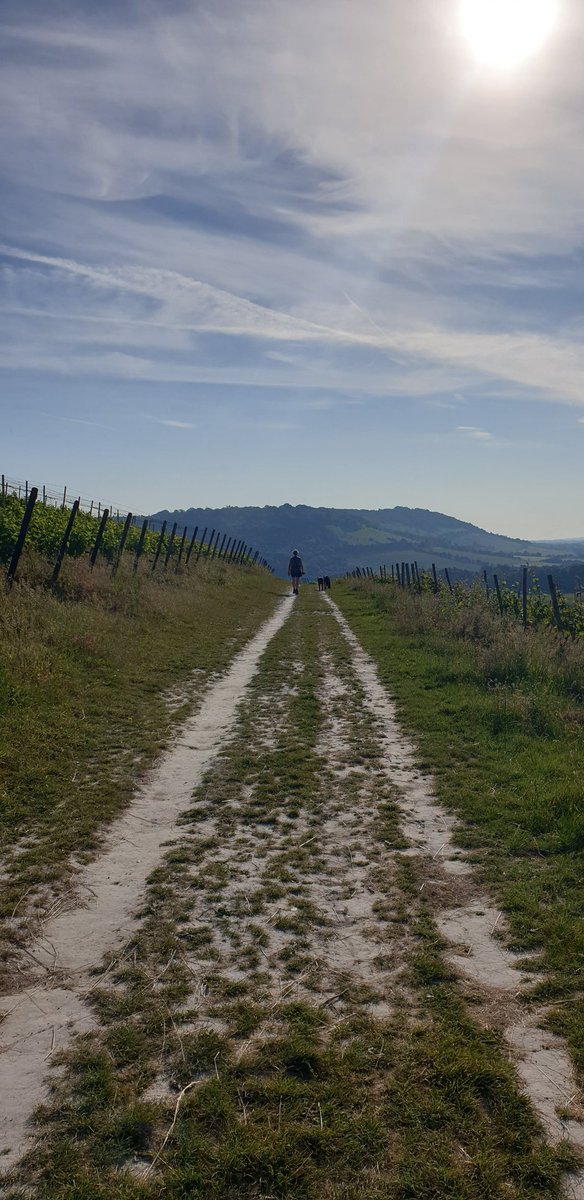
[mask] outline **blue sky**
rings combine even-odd
[[[584,313],[584,78],[582,71],[584,8],[577,0],[560,0],[558,24],[548,42],[518,68],[503,72],[478,66],[461,32],[460,0],[264,0],[163,3],[24,3],[2,5],[0,169],[0,468],[12,477],[40,480],[141,511],[178,506],[292,502],[342,507],[427,506],[515,536],[584,536]]]

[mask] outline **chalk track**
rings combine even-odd
[[[394,1043],[403,1061],[430,1021],[426,989],[411,964],[419,959],[422,926],[434,949],[442,938],[445,976],[479,1029],[494,1030],[504,1041],[492,1053],[512,1068],[505,1085],[527,1096],[541,1125],[533,1124],[533,1143],[584,1147],[584,1127],[577,1117],[581,1101],[564,1045],[540,1027],[546,1012],[523,1002],[529,980],[505,945],[505,920],[474,882],[472,866],[455,844],[456,822],[437,802],[377,673],[332,599],[303,595],[298,603],[288,598],[208,695],[127,815],[113,828],[110,848],[79,881],[88,901],[53,920],[31,952],[37,965],[26,990],[4,1000],[0,1068],[0,1129],[4,1143],[7,1193],[49,1168],[50,1136],[41,1124],[44,1148],[16,1166],[31,1137],[31,1110],[52,1091],[52,1124],[66,1138],[74,1123],[74,1094],[80,1055],[100,1052],[129,1021],[144,1032],[140,1064],[123,1083],[151,1115],[146,1143],[118,1159],[116,1168],[144,1188],[174,1163],[173,1139],[194,1091],[232,1078],[239,1120],[246,1128],[264,1119],[256,1095],[257,1077],[293,1070],[278,1060],[286,1022],[302,1020],[318,1030],[317,1041],[337,1066],[358,1030],[366,1030],[373,1057],[367,1104],[379,1105],[392,1069],[385,1046]],[[383,1109],[388,1149],[341,1169],[340,1178],[321,1164],[314,1196],[397,1196],[387,1095]],[[327,1114],[325,1089],[306,1108],[323,1135],[335,1113]],[[227,1190],[209,1195],[296,1195],[263,1187],[261,1172],[255,1190]],[[457,1154],[470,1174],[476,1150],[461,1131]],[[584,1179],[573,1171],[563,1184],[565,1196],[584,1197]],[[70,1044],[73,1058],[51,1073],[51,1059]],[[97,1153],[88,1135],[87,1162],[99,1174]],[[503,1184],[493,1195],[531,1195]],[[281,1134],[284,1087],[273,1127]],[[306,1050],[307,1072],[319,1074]]]

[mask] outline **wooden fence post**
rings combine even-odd
[[[174,522],[170,536],[166,553],[164,565],[164,570],[166,570],[169,562],[173,547],[178,523]]]
[[[198,551],[196,557],[196,563],[198,563],[200,557],[202,552],[205,539],[207,531],[207,527],[205,527],[199,544]]]
[[[65,486],[64,488],[62,506],[61,506],[63,510],[65,509],[66,505],[67,487]]]
[[[195,527],[186,557],[186,563],[188,566],[190,559],[194,547],[198,530],[198,526]]]
[[[187,533],[188,527],[185,525],[182,537],[180,544],[179,551],[177,559],[176,571],[178,571],[181,562],[185,544]]]
[[[502,596],[498,579],[498,577],[495,573],[493,577],[500,613],[502,617],[504,614],[504,608]]]
[[[75,519],[79,510],[80,502],[79,498],[75,500],[70,512],[69,517],[53,570],[50,582],[51,586],[55,585],[59,576],[63,560],[65,555]]]
[[[208,540],[207,546],[206,557],[207,558],[210,556],[211,549],[215,534],[215,529],[213,529]]]
[[[30,493],[17,538],[16,542],[7,571],[7,586],[10,587],[15,577],[19,561],[38,495],[38,489],[33,486]]]
[[[527,568],[525,565],[522,570],[522,622],[524,630],[527,628]]]
[[[216,555],[217,547],[219,540],[220,536],[220,531],[217,531],[217,533],[214,546],[213,545],[212,559],[214,559]]]
[[[433,582],[434,592],[438,593],[439,587],[436,567],[435,563],[432,563],[432,570]]]
[[[148,519],[146,518],[143,522],[136,550],[133,568],[134,573],[137,571],[140,558],[143,552],[144,543],[148,526]]]
[[[224,561],[229,562],[229,553],[230,547],[232,543],[232,539],[230,535],[227,541],[223,555]]]
[[[108,517],[109,517],[109,511],[106,507],[103,512],[93,548],[90,554],[90,561],[91,569],[93,570],[100,547]]]
[[[223,552],[227,536],[225,533],[222,538],[222,540],[220,548],[218,554],[218,558],[221,559]]]
[[[486,595],[488,599],[490,595],[490,592],[487,573],[486,569],[483,570],[483,576],[485,585]]]
[[[453,589],[452,584],[450,578],[449,573],[447,568],[444,568],[445,575],[449,590],[452,595]]]
[[[564,627],[560,611],[555,583],[551,574],[548,574],[547,578],[550,591],[553,613],[558,630],[563,633],[564,631]]]
[[[163,544],[163,541],[168,521],[164,520],[161,530],[160,536],[158,542],[152,567],[152,571],[153,573],[156,569],[162,548]]]
[[[406,585],[408,589],[409,589],[411,585],[410,580],[410,567],[409,563],[405,563],[406,579]]]
[[[132,521],[132,513],[128,513],[124,525],[120,542],[113,566],[112,570],[112,574],[115,575],[119,567],[126,543]]]

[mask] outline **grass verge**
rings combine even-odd
[[[152,763],[180,719],[212,675],[223,670],[236,652],[275,608],[279,590],[277,582],[259,571],[203,562],[184,574],[142,571],[136,575],[123,567],[113,580],[107,567],[98,565],[92,573],[84,562],[65,561],[58,594],[37,585],[38,565],[31,556],[23,566],[22,579],[9,593],[0,592],[0,833],[4,862],[0,893],[0,918],[10,918],[10,938],[20,937],[35,905],[42,911],[58,880],[67,877],[68,863],[97,851],[103,826],[127,805],[139,775]]]
[[[382,679],[397,703],[400,719],[413,733],[425,767],[433,773],[439,799],[463,819],[456,840],[471,852],[488,887],[508,914],[514,950],[537,954],[533,995],[553,1002],[549,1025],[566,1038],[581,1076],[584,1072],[584,888],[583,881],[584,821],[584,642],[567,642],[551,630],[523,630],[514,623],[500,620],[481,596],[469,594],[468,603],[455,604],[447,597],[417,596],[374,585],[344,585],[335,590],[336,599],[360,641],[376,661]]]

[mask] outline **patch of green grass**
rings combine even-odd
[[[55,885],[71,854],[81,857],[97,850],[103,826],[127,806],[137,780],[161,750],[197,692],[202,690],[214,673],[221,670],[276,606],[278,589],[266,574],[202,561],[187,573],[154,576],[145,569],[136,575],[124,567],[114,579],[103,565],[90,572],[85,563],[70,561],[64,564],[61,592],[57,595],[23,581],[0,595],[0,831],[7,877],[0,887],[0,916],[24,915],[41,885]],[[171,686],[185,687],[189,688],[170,706],[164,693]]]
[[[584,853],[584,739],[584,647],[579,643],[565,643],[552,631],[523,629],[495,618],[487,608],[460,609],[443,597],[397,594],[391,589],[342,585],[334,595],[360,641],[376,661],[383,682],[395,698],[402,723],[414,733],[423,765],[433,772],[438,798],[462,818],[458,843],[471,852],[483,878],[509,916],[514,949],[540,952],[541,981],[536,988],[541,997],[562,1000],[550,1023],[567,1038],[579,1070],[584,1072]]]

